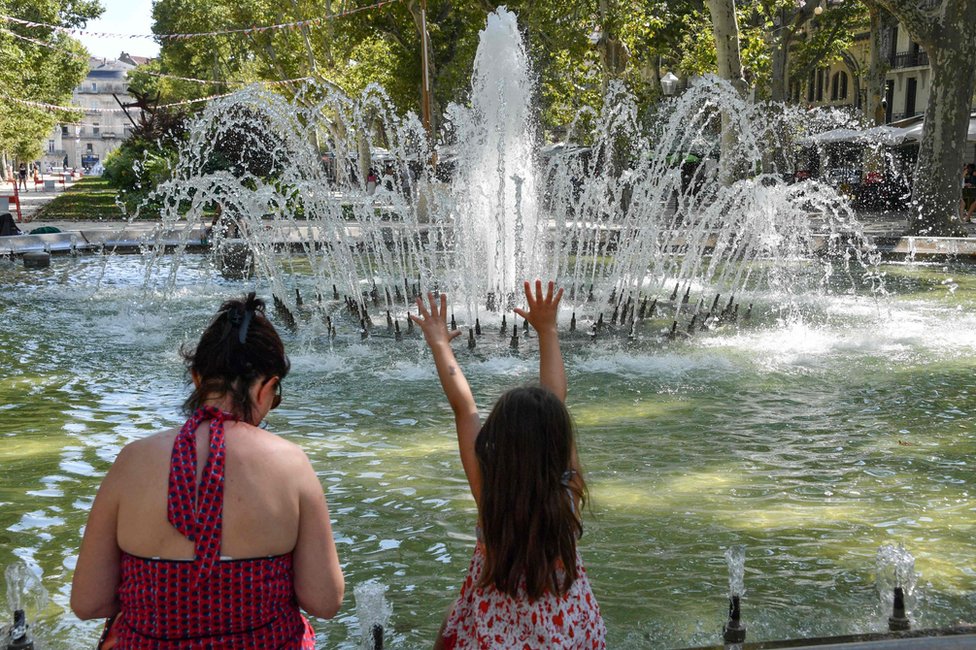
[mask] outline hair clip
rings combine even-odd
[[[249,309],[244,312],[242,322],[240,323],[239,338],[239,343],[244,344],[245,342],[249,326],[254,315],[254,310]]]

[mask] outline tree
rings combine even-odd
[[[886,118],[884,104],[886,90],[885,85],[887,73],[890,68],[890,55],[892,48],[893,29],[896,25],[897,21],[892,14],[880,6],[872,5],[870,9],[870,29],[871,39],[869,68],[865,82],[866,92],[866,99],[864,107],[865,117],[876,126],[883,125]]]
[[[84,79],[88,69],[86,50],[75,40],[56,30],[22,25],[8,21],[4,31],[0,32],[0,101],[0,178],[7,178],[11,160],[30,161],[40,157],[43,143],[58,122],[75,120],[77,115],[24,103],[33,102],[54,105],[65,105],[69,103],[72,91]],[[86,21],[100,15],[102,9],[97,0],[0,0],[0,13],[19,19],[67,27],[83,27]]]
[[[976,0],[869,0],[874,4],[891,12],[928,53],[932,76],[931,86],[914,182],[910,228],[913,234],[943,236],[959,234],[958,207],[961,196],[959,169],[963,159],[973,97],[976,89],[976,68],[971,61],[976,48]]]

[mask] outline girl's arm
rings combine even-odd
[[[528,310],[516,308],[515,312],[527,320],[537,332],[539,338],[540,360],[539,379],[541,384],[555,394],[560,400],[565,402],[567,391],[567,383],[558,335],[557,324],[558,306],[564,291],[560,288],[554,295],[555,286],[553,281],[548,282],[547,290],[544,295],[541,280],[535,280],[535,294],[532,293],[529,282],[524,282],[524,288]]]
[[[524,287],[528,310],[515,309],[516,313],[526,319],[538,333],[540,353],[540,366],[539,373],[541,385],[555,394],[561,401],[565,402],[567,391],[567,380],[558,335],[557,322],[558,308],[563,292],[561,288],[554,293],[555,285],[553,281],[548,282],[546,293],[544,295],[541,280],[536,280],[534,296],[529,282],[525,282]],[[580,466],[577,451],[574,444],[570,468],[574,473],[570,481],[578,485],[578,474]],[[577,513],[580,507],[580,498],[574,497]]]
[[[447,326],[447,297],[441,293],[439,303],[428,293],[429,312],[422,299],[416,299],[420,316],[409,315],[411,319],[419,325],[432,352],[441,385],[454,413],[461,461],[476,503],[480,505],[481,473],[475,453],[475,442],[480,429],[480,419],[471,389],[458,364],[451,347],[451,341],[462,333],[457,330],[449,333]]]

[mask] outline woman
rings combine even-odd
[[[160,432],[125,446],[108,472],[92,506],[73,579],[71,608],[80,619],[116,617],[111,634],[119,650],[134,648],[314,648],[314,634],[299,610],[328,619],[338,611],[345,588],[332,534],[326,501],[315,473],[301,448],[257,426],[281,401],[281,383],[291,367],[278,334],[264,314],[264,303],[251,292],[245,299],[225,302],[193,351],[182,351],[195,388],[183,406],[191,417],[181,429]]]

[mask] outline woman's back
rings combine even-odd
[[[240,559],[284,554],[295,548],[298,535],[299,513],[299,492],[296,480],[305,461],[304,455],[297,446],[258,428],[241,422],[229,421],[225,426],[226,455],[223,482],[222,556]],[[167,502],[159,497],[169,490],[171,452],[178,430],[162,432],[127,446],[119,457],[120,483],[118,538],[121,550],[135,556],[174,559],[194,559],[194,544],[171,525],[167,518]],[[209,423],[204,422],[196,430],[197,467],[196,476],[199,485],[207,455]]]

